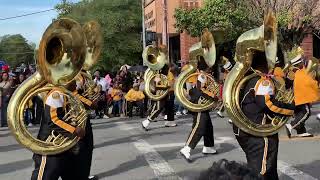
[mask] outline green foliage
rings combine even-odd
[[[84,23],[90,20],[96,20],[101,24],[104,38],[104,47],[98,65],[93,69],[100,68],[111,71],[117,70],[121,65],[126,64],[134,65],[141,61],[142,45],[141,40],[142,22],[141,11],[142,13],[141,5],[141,1],[137,0],[82,0],[80,3],[72,4],[70,9],[68,5],[66,10],[58,10],[62,12],[59,17],[63,17],[63,16],[72,18],[81,23]],[[71,9],[70,13],[64,14],[64,13]],[[58,5],[56,6],[60,7],[62,6]]]
[[[176,23],[176,28],[180,31],[186,30],[190,35],[195,37],[200,36],[203,29],[206,28],[213,32],[219,31],[220,33],[223,32],[222,37],[220,39],[224,42],[230,41],[235,39],[242,33],[247,30],[251,29],[256,23],[250,19],[249,13],[246,7],[236,1],[232,0],[206,0],[204,7],[197,9],[189,10],[181,8],[176,9],[175,13]]]
[[[267,11],[267,10],[271,10],[277,15],[280,47],[285,51],[292,49],[295,45],[300,45],[305,36],[313,31],[320,29],[319,16],[320,18],[320,0],[307,1],[303,0],[277,1],[279,0],[205,0],[204,8],[189,10],[181,8],[177,9],[175,13],[176,22],[176,26],[179,31],[185,30],[193,36],[200,36],[203,28],[209,28],[214,34],[215,40],[218,35],[214,32],[218,30],[224,32],[223,39],[224,42],[237,39],[244,31],[263,25],[263,18]]]
[[[34,63],[34,58],[33,51],[34,53],[35,44],[28,44],[27,40],[21,35],[19,34],[15,34],[17,35],[6,35],[1,38],[0,45],[0,58],[1,60],[5,60],[10,66],[14,67],[18,65],[23,62],[26,63]]]

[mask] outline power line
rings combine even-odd
[[[10,17],[0,18],[0,21],[5,20],[13,19],[16,18],[28,16],[32,15],[46,12],[51,11],[56,9],[53,8],[51,9],[40,11],[35,12],[21,15],[14,16]]]

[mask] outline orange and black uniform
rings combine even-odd
[[[293,115],[294,111],[294,104],[285,104],[276,100],[274,97],[275,92],[274,85],[272,81],[265,77],[258,77],[250,80],[248,82],[244,87],[244,89],[242,97],[241,108],[244,113],[248,119],[255,123],[260,124],[267,124],[271,122],[270,117],[273,117],[275,115],[285,116],[289,116]],[[277,167],[277,160],[279,141],[278,134],[266,137],[258,137],[244,132],[234,125],[233,127],[236,138],[241,147],[245,153],[247,159],[248,165],[258,173],[260,173],[263,179],[268,180],[278,180]]]
[[[294,86],[294,99],[296,107],[295,112],[295,116],[294,120],[290,123],[292,126],[292,128],[296,129],[297,133],[297,134],[301,134],[306,133],[305,123],[308,118],[309,118],[311,114],[310,109],[310,103],[317,102],[319,99],[320,95],[318,86],[318,82],[314,79],[312,77],[307,71],[305,68],[296,71],[293,84]]]
[[[187,140],[186,145],[192,149],[194,149],[203,136],[204,140],[204,146],[207,147],[214,147],[214,142],[213,127],[209,112],[209,110],[201,112],[192,112],[193,118],[193,122],[192,129],[189,135]],[[190,102],[197,104],[202,98],[209,99],[213,99],[212,94],[207,93],[203,90],[197,87],[193,87],[189,92],[189,94],[191,98]]]
[[[74,179],[80,179],[87,180],[90,174],[92,158],[94,141],[93,140],[93,135],[92,126],[90,121],[90,117],[88,115],[86,123],[85,136],[81,139],[79,140],[77,144],[78,152],[76,153],[72,156],[73,158],[71,162],[73,163],[73,166],[71,166],[71,172],[78,172],[74,174]],[[87,110],[93,109],[92,105],[92,101],[88,99],[81,95],[84,91],[80,89],[81,90],[75,91],[73,93],[77,99],[78,98],[83,104],[84,106]]]
[[[64,94],[58,91],[54,90],[47,95],[45,101],[44,115],[41,124],[38,136],[38,139],[45,141],[52,132],[56,134],[58,133],[64,136],[68,137],[72,137],[76,127],[74,127],[64,121],[63,118],[65,114],[65,99]],[[72,149],[62,153],[55,155],[48,155],[48,156],[36,154],[33,155],[33,159],[35,162],[35,168],[32,174],[31,180],[58,180],[60,176],[63,179],[74,179],[74,174],[67,169],[72,166],[71,162],[73,154],[74,148]]]
[[[175,99],[173,88],[174,90],[174,76],[170,71],[167,65],[164,65],[166,66],[162,69],[161,74],[166,75],[169,82],[169,87],[170,85],[169,92],[166,97],[162,99],[159,101],[155,101],[153,105],[152,111],[148,117],[149,122],[150,121],[154,121],[154,120],[162,111],[164,109],[167,116],[167,121],[174,121],[174,110],[173,112],[174,106],[174,97]],[[162,87],[158,88],[156,85],[156,89],[162,89],[160,88]]]

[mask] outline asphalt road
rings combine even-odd
[[[182,116],[177,119],[178,127],[164,128],[164,121],[160,117],[158,122],[150,124],[151,130],[146,132],[141,127],[141,119],[136,118],[126,119],[121,119],[117,118],[109,119],[92,120],[95,144],[92,167],[92,174],[99,176],[100,179],[117,180],[182,179],[190,180],[196,178],[200,172],[208,168],[214,162],[224,158],[241,162],[245,162],[245,156],[234,138],[231,127],[226,118],[222,119],[217,117],[213,112],[212,117],[214,127],[215,145],[219,153],[217,155],[207,156],[202,155],[202,141],[192,153],[193,163],[187,163],[178,153],[183,146],[189,133],[190,133],[192,121],[190,116]],[[317,136],[303,139],[288,139],[283,130],[280,134],[280,144],[278,166],[280,179],[285,180],[309,180],[320,179],[320,123],[315,117],[315,113],[320,111],[319,105],[312,110],[314,114],[310,118],[307,123],[307,130]],[[20,146],[11,135],[7,128],[0,128],[0,180],[25,180],[30,179],[31,173],[33,168],[32,153]],[[36,126],[29,130],[34,133],[38,131]]]

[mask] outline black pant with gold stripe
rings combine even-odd
[[[167,115],[167,121],[174,121],[174,96],[173,92],[169,92],[169,94],[164,98],[159,101],[154,102],[152,111],[148,117],[148,118],[150,121],[154,121],[155,117],[156,119],[162,111],[165,110],[165,114]]]
[[[294,129],[296,129],[297,133],[297,134],[301,134],[306,133],[305,123],[306,121],[310,116],[311,115],[310,110],[310,105],[308,104],[304,104],[296,106],[294,111],[295,117],[291,124]]]
[[[213,128],[210,116],[208,111],[204,112],[194,113],[193,116],[193,123],[192,130],[187,140],[186,146],[188,146],[192,149],[194,149],[203,136],[204,140],[204,146],[209,147],[213,147],[214,145]]]
[[[249,167],[253,169],[256,173],[261,175],[263,180],[278,180],[277,165],[277,161],[279,142],[278,134],[272,136],[266,137],[260,137],[252,136],[241,131],[234,127],[235,131],[237,131],[236,138],[242,149],[245,152],[247,161]]]
[[[89,120],[86,127],[86,133],[85,137],[80,140],[74,147],[67,151],[57,155],[44,156],[36,154],[33,155],[33,159],[35,163],[35,168],[32,174],[31,180],[58,180],[60,176],[64,180],[88,180],[90,173],[92,157],[93,147],[93,139],[92,128]]]
[[[57,155],[44,156],[36,154],[33,155],[33,159],[35,163],[35,168],[32,174],[31,180],[58,180],[60,176],[63,180],[70,180],[74,179],[70,173],[73,173],[67,170],[70,165],[70,159],[72,155],[71,152],[68,151]]]

